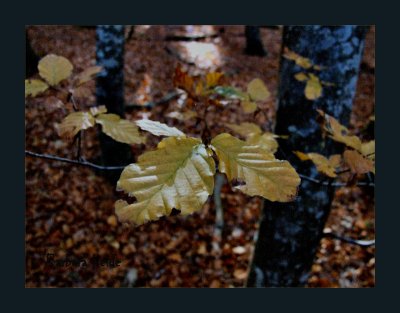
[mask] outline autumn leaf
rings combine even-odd
[[[115,205],[117,215],[120,221],[129,221],[139,225],[152,220],[156,220],[162,216],[170,214],[173,208],[180,210],[183,215],[190,214],[200,209],[213,191],[214,185],[215,162],[199,139],[186,137],[170,137],[162,140],[156,150],[147,152],[140,156],[137,163],[127,166],[122,173],[117,185],[118,189],[126,192],[135,197],[137,201],[131,205],[121,200],[117,201]]]
[[[305,95],[307,99],[311,100],[315,100],[319,98],[322,94],[322,86],[320,81],[318,77],[311,73],[309,74],[309,78],[307,81],[305,89]]]
[[[122,119],[116,114],[99,114],[96,118],[96,122],[102,125],[102,131],[116,141],[128,144],[139,144],[145,142],[145,138],[140,135],[137,127],[134,123],[127,120]]]
[[[244,113],[248,113],[247,114],[255,112],[257,109],[257,104],[255,102],[249,101],[242,101],[241,104],[242,110],[243,108]]]
[[[307,74],[303,72],[300,72],[294,75],[294,76],[296,80],[303,82],[309,80],[309,78]]]
[[[38,67],[39,71],[39,75],[47,81],[51,86],[55,86],[63,80],[68,78],[71,74],[73,69],[73,65],[65,57],[59,56],[53,54],[49,54],[40,60]]]
[[[312,63],[310,59],[303,57],[300,55],[290,50],[286,47],[285,46],[283,57],[290,60],[295,61],[296,64],[301,67],[305,69],[307,69],[311,68],[313,64]]]
[[[247,137],[252,134],[261,134],[262,132],[261,128],[257,125],[253,123],[245,122],[238,125],[236,124],[232,124],[228,123],[224,125],[240,135],[244,137]]]
[[[299,159],[303,161],[310,160],[314,163],[317,168],[318,172],[319,172],[329,177],[333,178],[337,177],[336,170],[336,169],[340,164],[341,160],[341,156],[339,155],[334,155],[329,158],[329,159],[322,155],[317,153],[305,153],[298,151],[294,151],[294,152],[299,158]]]
[[[346,150],[343,155],[345,163],[348,165],[351,171],[352,172],[356,174],[364,174],[366,173],[371,172],[375,173],[374,164],[370,159],[366,158],[357,151],[353,150]]]
[[[229,86],[217,86],[214,90],[215,93],[228,99],[237,100],[235,99],[249,101],[249,95],[238,88],[233,87]]]
[[[277,136],[269,132],[266,132],[261,134],[259,133],[255,133],[249,134],[246,140],[246,144],[258,146],[263,149],[270,153],[275,153],[277,150],[279,145],[275,138],[277,138]]]
[[[78,86],[87,82],[93,79],[95,75],[101,72],[103,68],[100,66],[93,66],[86,69],[79,74],[78,74],[76,78]]]
[[[63,120],[59,127],[59,135],[63,137],[71,138],[75,136],[79,131],[87,129],[95,125],[95,119],[90,113],[86,112],[73,112],[63,119]]]
[[[372,160],[375,161],[375,140],[371,140],[371,141],[364,143],[362,143],[361,148],[361,152],[363,156],[367,157],[367,158]]]
[[[191,95],[194,83],[194,82],[193,78],[183,71],[180,65],[178,65],[175,70],[175,72],[173,80],[174,85],[178,88],[182,89]]]
[[[343,143],[348,146],[358,151],[361,151],[361,140],[356,136],[349,135],[349,131],[346,127],[342,125],[334,118],[321,110],[317,110],[319,114],[323,117],[323,129],[328,132],[328,133],[333,140]]]
[[[288,162],[275,159],[272,153],[268,153],[263,149],[258,146],[253,146],[226,133],[224,133],[215,137],[211,142],[212,148],[217,154],[219,161],[219,170],[227,175],[229,181],[236,180],[245,182],[236,188],[251,196],[259,195],[271,201],[289,202],[293,200],[297,193],[297,188],[300,183],[300,178],[294,169]]]
[[[152,121],[147,119],[144,119],[136,121],[136,123],[141,129],[149,132],[154,135],[159,136],[185,136],[185,134],[181,131],[174,127],[171,127],[165,124],[161,123],[157,121]]]
[[[47,90],[49,86],[44,82],[41,80],[36,79],[33,79],[29,80],[25,80],[25,97],[30,96],[34,97],[39,94],[42,93]]]
[[[211,72],[206,74],[206,84],[207,88],[211,88],[217,86],[220,80],[223,75],[223,73],[217,72]]]
[[[92,107],[90,109],[90,113],[94,116],[96,116],[100,114],[108,112],[107,111],[107,110],[106,106],[102,105],[98,106]]]
[[[257,101],[264,101],[270,96],[270,92],[269,91],[262,80],[257,78],[255,79],[254,79],[248,84],[247,88],[247,92],[250,96],[252,100]]]

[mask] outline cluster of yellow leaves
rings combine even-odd
[[[301,161],[304,161],[309,160],[313,162],[317,168],[318,171],[324,174],[329,177],[333,178],[337,177],[336,170],[340,165],[341,163],[341,155],[337,154],[330,156],[329,159],[322,155],[317,153],[305,153],[298,151],[294,151],[294,153],[298,156]]]
[[[34,97],[47,90],[50,86],[54,87],[70,77],[73,70],[73,66],[68,59],[62,56],[58,56],[53,54],[49,54],[41,59],[38,64],[39,75],[44,80],[36,79],[31,79],[25,80],[25,97],[30,96]],[[98,73],[103,69],[97,65],[86,69],[75,77],[75,85],[76,87],[89,81]]]
[[[71,138],[75,136],[79,131],[87,129],[95,125],[96,123],[102,125],[103,132],[117,141],[129,144],[137,144],[145,142],[145,138],[140,135],[137,126],[133,123],[126,120],[122,119],[116,114],[105,114],[106,110],[105,106],[101,106],[97,107],[91,108],[89,112],[74,112],[65,117],[59,127],[59,135],[63,137]]]
[[[184,215],[200,210],[205,202],[212,193],[214,185],[215,166],[213,155],[213,150],[219,160],[219,167],[221,172],[226,174],[230,181],[242,181],[242,185],[235,187],[251,196],[258,195],[273,201],[291,201],[295,197],[300,180],[296,172],[288,162],[275,159],[270,147],[266,148],[240,140],[226,133],[216,136],[211,142],[211,149],[206,147],[200,139],[189,137],[177,129],[155,121],[143,120],[136,122],[139,127],[156,135],[169,136],[159,143],[156,150],[145,153],[139,157],[138,162],[125,167],[117,184],[117,188],[136,198],[136,202],[129,204],[125,201],[119,199],[115,205],[117,215],[120,221],[128,221],[139,225],[152,220],[156,220],[162,216],[170,214],[173,208],[180,210]],[[253,132],[248,133],[249,136],[262,133],[253,127]]]
[[[309,160],[313,162],[319,172],[329,177],[333,178],[337,177],[336,170],[340,167],[343,158],[344,163],[353,174],[364,174],[370,172],[375,173],[375,140],[363,143],[361,141],[357,136],[351,135],[346,127],[342,125],[334,118],[321,110],[317,110],[322,119],[321,125],[324,131],[328,133],[329,137],[336,141],[344,144],[349,148],[343,153],[343,157],[337,154],[333,155],[328,158],[318,153],[305,153],[298,151],[294,151],[301,161],[305,161]]]
[[[293,61],[299,66],[305,69],[309,69],[313,67],[313,64],[310,59],[304,57],[292,51],[287,47],[285,47],[284,50],[283,57],[284,57],[289,60]]]

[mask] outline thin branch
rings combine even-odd
[[[209,38],[214,38],[219,37],[219,34],[217,33],[211,33],[213,34],[195,35],[169,35],[165,37],[165,41],[198,41],[203,40]]]
[[[371,240],[358,240],[347,237],[343,237],[331,232],[324,232],[322,237],[326,237],[340,240],[341,241],[352,244],[364,247],[367,247],[375,245],[375,239]]]
[[[216,216],[215,217],[215,225],[214,234],[218,239],[219,237],[220,239],[224,224],[223,214],[223,210],[221,198],[221,189],[225,182],[225,177],[222,173],[217,173],[215,177],[215,184],[213,196]]]
[[[68,163],[93,168],[99,170],[121,170],[125,168],[127,166],[103,166],[92,163],[87,161],[83,159],[79,160],[75,160],[47,154],[41,154],[30,151],[25,150],[25,154],[29,156],[40,158]]]
[[[127,110],[133,109],[136,108],[145,108],[150,109],[158,105],[166,103],[173,99],[178,97],[182,95],[182,92],[176,91],[172,91],[159,100],[157,101],[151,101],[146,103],[142,105],[138,104],[126,104],[125,106]]]
[[[76,158],[77,160],[81,160],[82,148],[82,131],[80,130],[77,135],[77,154]],[[72,93],[69,93],[70,99],[73,105],[74,110],[76,113],[79,109]]]
[[[300,178],[301,178],[308,181],[325,186],[338,187],[344,187],[348,186],[346,183],[336,182],[322,181],[302,174],[299,174]],[[368,186],[375,187],[375,184],[372,182],[359,182],[355,185],[360,186]]]

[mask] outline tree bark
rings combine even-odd
[[[288,159],[298,172],[314,178],[318,175],[314,167],[305,162],[301,162],[292,154],[293,150],[322,153],[327,156],[341,151],[342,146],[328,139],[324,140],[321,136],[320,126],[316,121],[316,108],[321,109],[339,120],[342,124],[347,125],[349,121],[364,44],[364,40],[367,27],[353,26],[328,27],[323,26],[289,26],[284,28],[283,37],[283,45],[302,56],[310,59],[313,63],[325,67],[320,71],[312,71],[323,81],[333,83],[333,86],[324,86],[322,96],[314,101],[307,100],[304,95],[304,82],[297,81],[294,77],[296,73],[306,71],[290,60],[281,57],[279,103],[275,133],[282,135],[289,135],[289,140],[280,140],[280,150],[277,158]],[[303,180],[300,186],[298,197],[292,203],[280,203],[265,201],[253,260],[247,285],[253,287],[304,286],[307,282],[310,269],[321,238],[324,225],[329,214],[334,189]]]
[[[118,115],[123,118],[125,109],[124,100],[124,76],[123,72],[124,58],[124,25],[99,25],[96,29],[96,60],[98,65],[103,67],[103,71],[98,75],[96,83],[96,96],[98,105],[105,105],[109,113],[113,113]],[[100,141],[102,152],[102,161],[103,165],[110,166],[127,165],[131,160],[131,149],[129,145],[117,142],[103,133],[100,133]],[[113,182],[119,178],[119,173],[106,173]]]
[[[260,30],[258,26],[245,26],[246,46],[245,53],[249,55],[262,56],[266,56],[267,54],[263,46],[260,34]]]

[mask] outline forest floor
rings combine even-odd
[[[261,201],[234,191],[225,183],[221,194],[224,219],[223,237],[214,236],[215,210],[211,197],[201,211],[186,217],[176,215],[134,228],[118,222],[114,213],[114,202],[119,196],[114,187],[103,177],[89,168],[35,158],[27,157],[25,162],[26,178],[26,287],[119,287],[123,286],[180,287],[244,287],[254,245],[253,238],[257,230]],[[179,63],[192,74],[200,74],[212,70],[223,71],[232,85],[244,88],[251,79],[258,77],[266,83],[272,95],[263,105],[266,115],[259,114],[256,121],[271,129],[275,116],[281,37],[281,28],[262,28],[262,41],[269,54],[265,57],[248,56],[244,54],[245,40],[243,26],[136,26],[134,35],[125,44],[125,103],[142,105],[150,101],[157,101],[174,90],[172,79],[175,67]],[[371,287],[375,285],[375,247],[359,247],[335,239],[323,238],[308,283],[308,287]],[[27,150],[73,158],[76,152],[73,144],[57,136],[56,127],[72,108],[53,96],[46,95],[26,100],[25,122]],[[74,65],[76,73],[95,64],[95,29],[75,26],[30,26],[27,31],[34,51],[40,56],[52,53],[67,57]],[[327,227],[337,234],[357,239],[375,239],[375,201],[373,190],[356,187],[337,189]],[[375,30],[373,26],[367,37],[350,129],[357,135],[366,136],[365,128],[374,112],[375,74]],[[149,109],[139,107],[128,111],[126,118],[135,119],[146,117],[172,125],[192,135],[199,135],[200,129],[194,120],[180,121],[167,117],[167,113],[181,110],[184,100],[177,98]],[[224,131],[223,124],[252,121],[252,115],[243,114],[239,106],[230,106],[222,115],[220,111],[210,112],[208,125],[213,125],[212,134]],[[87,260],[93,257],[121,260],[120,266],[86,266],[60,264],[53,266],[46,262],[49,254],[54,254],[54,260]],[[83,154],[89,160],[97,160],[100,151],[95,129],[88,129],[83,137]],[[74,95],[81,110],[95,102],[93,81]],[[212,35],[198,41],[176,41],[173,36],[200,35]],[[142,144],[131,147],[136,157],[145,150]],[[157,138],[149,135],[148,142],[152,148],[157,144]]]

